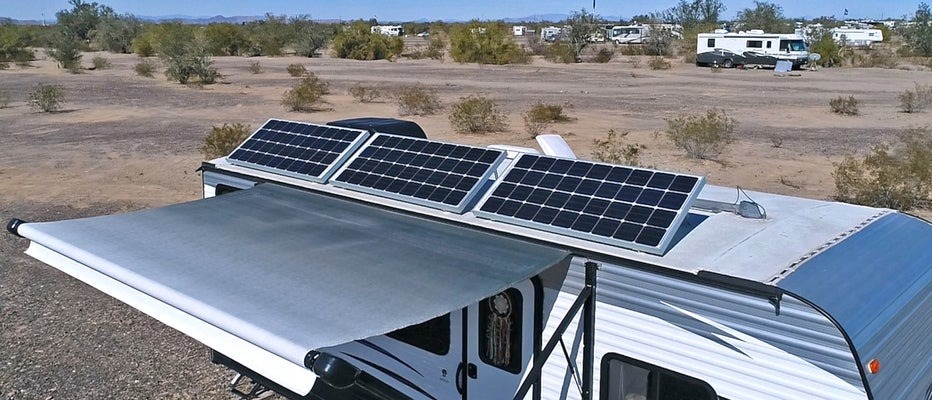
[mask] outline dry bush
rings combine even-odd
[[[383,95],[382,89],[376,86],[369,86],[358,83],[348,89],[349,94],[357,101],[363,103],[371,103],[381,98]]]
[[[323,98],[329,91],[329,84],[321,80],[312,72],[308,72],[307,75],[302,78],[290,89],[285,92],[281,104],[291,111],[298,111],[309,112],[321,110],[321,105],[326,103]]]
[[[303,75],[307,73],[307,68],[302,64],[295,63],[287,65],[287,71],[291,77],[298,77]]]
[[[240,123],[229,124],[225,123],[221,126],[213,126],[205,139],[200,151],[207,160],[225,156],[229,154],[244,141],[247,139],[252,129],[247,125]]]
[[[134,66],[134,70],[137,75],[150,78],[154,78],[154,73],[157,69],[157,65],[152,61],[148,59],[144,59],[138,63]]]
[[[527,132],[531,137],[535,137],[539,135],[545,131],[553,122],[547,121],[536,120],[531,116],[528,111],[522,114],[522,118],[525,128]]]
[[[630,60],[630,62],[632,66],[632,68],[636,69],[640,68],[641,63],[641,59],[638,57],[632,57]]]
[[[641,150],[647,148],[642,145],[625,143],[625,138],[630,132],[617,133],[614,129],[610,129],[604,139],[597,138],[593,139],[593,149],[591,154],[594,159],[602,162],[632,166],[640,166],[640,160]]]
[[[615,53],[614,49],[606,47],[601,47],[592,59],[593,62],[600,63],[607,63],[611,61],[614,57]]]
[[[407,86],[401,88],[395,97],[398,108],[399,114],[403,116],[412,115],[430,115],[434,114],[442,108],[439,97],[435,90],[425,88],[419,85]]]
[[[92,60],[92,69],[97,70],[102,70],[111,68],[112,66],[111,62],[107,58],[100,56],[95,56]]]
[[[61,108],[61,104],[64,100],[64,91],[62,87],[58,85],[45,84],[40,83],[32,93],[30,93],[28,100],[29,105],[34,109],[45,112],[53,112],[57,111]]]
[[[544,57],[551,62],[571,64],[577,62],[575,50],[570,44],[560,41],[547,46]]]
[[[842,201],[871,206],[892,208],[904,211],[919,207],[932,207],[932,127],[910,130],[899,136],[896,143],[875,146],[862,160],[849,156],[836,165],[833,173],[836,189],[835,199]]]
[[[703,114],[681,114],[674,118],[666,120],[668,125],[666,133],[675,146],[685,151],[689,157],[699,159],[715,159],[721,155],[729,144],[733,143],[735,139],[734,132],[737,122],[726,114],[724,110],[712,109]]]
[[[672,68],[672,64],[664,58],[660,56],[656,56],[649,59],[648,65],[651,70],[667,70]]]
[[[619,51],[622,55],[631,56],[635,56],[646,55],[646,51],[643,46],[637,45],[620,45],[618,48],[621,50]]]
[[[452,107],[449,117],[450,122],[455,131],[462,133],[482,133],[503,131],[507,128],[506,117],[504,113],[500,111],[492,100],[480,95],[471,95],[462,98],[456,103]]]
[[[859,109],[861,102],[853,96],[846,97],[840,96],[841,97],[834,98],[829,101],[830,108],[833,113],[844,115],[856,115],[860,114]]]
[[[543,103],[539,101],[531,106],[526,113],[533,121],[538,121],[551,123],[558,122],[565,122],[573,119],[564,113],[564,105],[547,103]]]
[[[904,92],[898,95],[901,110],[906,113],[916,113],[924,111],[926,107],[932,103],[932,85],[921,85],[916,83],[914,89],[910,90],[908,89]]]
[[[259,61],[255,61],[255,62],[250,63],[249,70],[252,74],[259,74],[263,73],[263,69],[261,66]]]

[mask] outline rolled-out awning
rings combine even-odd
[[[566,261],[571,255],[566,251],[465,227],[453,225],[353,201],[267,183],[246,190],[187,203],[131,213],[55,222],[22,223],[16,232],[32,241],[26,253],[87,283],[215,349],[294,392],[304,395],[310,391],[315,376],[304,367],[304,357],[311,351],[385,333],[421,322],[466,306]]]

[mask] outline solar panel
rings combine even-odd
[[[379,133],[336,173],[331,181],[332,185],[458,213],[462,213],[497,166],[505,156],[505,152],[495,149],[445,143],[427,140],[397,136]]]
[[[270,119],[249,138],[228,156],[228,160],[233,164],[267,171],[306,180],[323,183],[369,136],[368,131],[307,123]]]
[[[542,155],[522,154],[488,192],[474,211],[477,216],[657,254],[663,254],[704,182],[703,177],[578,160],[564,159]]]

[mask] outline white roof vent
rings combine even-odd
[[[547,134],[543,135],[538,135],[536,139],[541,148],[542,152],[547,155],[574,159],[577,158],[574,152],[568,144],[560,135],[554,134]]]

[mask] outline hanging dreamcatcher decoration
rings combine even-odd
[[[486,337],[488,344],[486,351],[486,356],[493,365],[501,367],[507,367],[511,362],[511,336],[513,321],[513,308],[511,299],[504,291],[490,298],[487,302],[490,311],[486,323]]]

